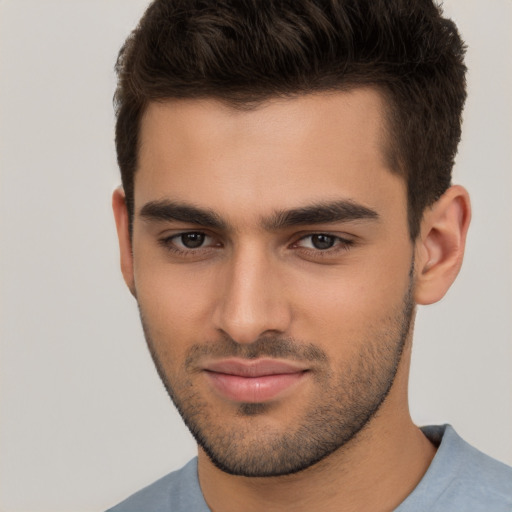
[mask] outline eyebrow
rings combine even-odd
[[[379,220],[379,214],[374,210],[350,200],[337,200],[339,201],[317,203],[302,207],[286,210],[281,210],[262,220],[262,225],[266,230],[275,231],[301,225],[324,224],[339,222],[347,222],[363,220]],[[147,202],[141,209],[139,214],[144,220],[151,221],[183,222],[220,230],[229,230],[229,225],[216,212],[189,204],[165,200]]]
[[[166,221],[170,222],[175,221],[195,224],[214,229],[225,230],[227,225],[218,214],[210,210],[201,208],[188,204],[179,203],[166,200],[160,201],[152,201],[145,204],[141,209],[139,214],[144,220],[153,221]]]
[[[319,224],[339,222],[346,222],[362,220],[379,220],[379,214],[374,210],[350,200],[341,200],[332,202],[325,202],[288,210],[279,211],[264,221],[264,227],[269,230],[277,230],[300,225]]]

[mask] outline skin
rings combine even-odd
[[[406,189],[403,179],[389,169],[385,156],[386,131],[383,100],[374,89],[359,89],[349,92],[311,95],[269,102],[249,111],[237,111],[212,99],[171,101],[149,105],[142,122],[139,162],[135,183],[135,214],[131,239],[128,232],[128,219],[122,189],[114,193],[113,204],[120,244],[122,272],[139,305],[147,337],[161,375],[184,405],[193,403],[214,438],[223,432],[240,433],[239,453],[258,450],[306,421],[313,404],[325,403],[337,383],[354,368],[367,346],[397,348],[401,337],[395,332],[403,316],[404,299],[410,292],[414,304],[429,304],[442,298],[460,270],[470,215],[469,199],[463,187],[453,186],[424,214],[419,237],[412,243],[408,232]],[[407,393],[412,327],[406,333],[397,372],[385,401],[359,432],[335,451],[303,471],[289,475],[260,478],[233,475],[219,469],[199,447],[199,480],[207,503],[214,512],[242,510],[341,510],[393,510],[416,487],[436,452],[409,417]],[[266,404],[255,414],[241,413],[240,404],[218,395],[199,366],[229,340],[244,356],[264,338],[293,340],[294,347],[315,346],[327,359],[325,366],[315,360],[300,383]],[[279,227],[269,225],[275,213],[333,201],[349,201],[375,212],[377,216]],[[187,222],[142,215],[144,206],[164,201],[192,205],[214,213],[224,225],[206,228],[201,221]],[[206,233],[206,243],[197,250],[183,248],[179,234],[187,231]],[[310,236],[321,233],[338,238],[330,250],[317,250]],[[187,368],[194,345],[208,354]],[[366,388],[357,388],[362,397]]]

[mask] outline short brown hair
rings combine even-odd
[[[134,211],[134,178],[136,173],[140,120],[148,103],[173,98],[217,98],[237,108],[245,108],[272,97],[291,97],[312,92],[346,90],[361,86],[376,86],[383,92],[388,104],[389,150],[393,171],[400,173],[407,182],[410,237],[416,239],[424,209],[435,202],[450,185],[453,163],[461,133],[461,116],[466,94],[464,55],[465,47],[453,22],[443,17],[441,8],[429,0],[156,0],[150,4],[138,25],[121,48],[117,62],[118,86],[114,97],[117,118],[116,129],[116,149],[131,223]]]

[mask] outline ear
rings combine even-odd
[[[129,230],[129,216],[126,204],[125,192],[120,186],[113,193],[112,200],[112,204],[116,225],[120,251],[120,261],[121,269],[125,282],[133,296],[135,296],[134,276],[133,267],[133,257],[132,248]]]
[[[471,216],[471,210],[469,196],[466,190],[460,186],[451,186],[435,204],[426,210],[421,223],[420,234],[416,242],[415,287],[415,303],[424,305],[435,303],[444,296],[455,279],[462,265],[466,238]]]

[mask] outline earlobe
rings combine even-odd
[[[420,304],[431,304],[437,302],[444,296],[455,279],[462,265],[466,238],[471,216],[470,200],[467,192],[462,186],[451,186],[434,205],[426,210],[423,217],[419,236],[416,242],[415,289],[415,303]]]
[[[112,201],[112,206],[115,219],[120,251],[120,264],[123,277],[131,293],[135,296],[132,247],[129,229],[129,220],[124,190],[120,187],[113,192]]]

